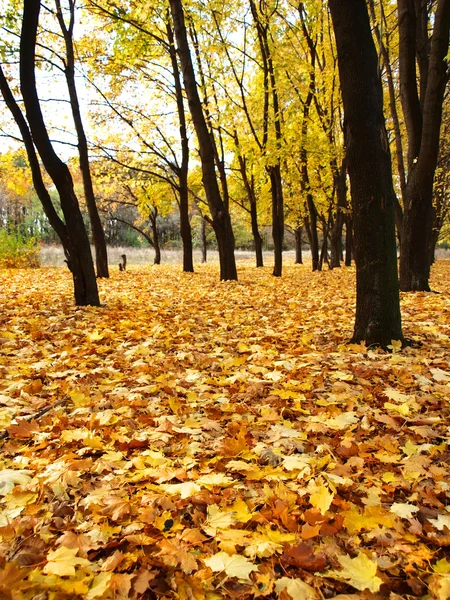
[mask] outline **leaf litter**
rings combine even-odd
[[[268,269],[241,266],[238,282],[219,283],[215,266],[198,266],[196,274],[182,274],[177,267],[132,268],[100,283],[103,307],[74,308],[69,274],[61,269],[0,271],[2,313],[0,317],[0,430],[9,436],[0,442],[0,597],[14,600],[139,598],[214,600],[221,598],[311,599],[330,598],[447,598],[450,594],[450,501],[449,453],[450,343],[449,262],[441,261],[434,267],[432,286],[442,294],[409,294],[402,297],[404,334],[417,343],[404,349],[393,339],[391,352],[350,344],[354,306],[354,272],[351,268],[311,274],[308,267],[287,265],[282,280],[272,278]]]

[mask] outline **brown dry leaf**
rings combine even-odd
[[[25,420],[21,420],[16,423],[18,424],[13,424],[5,429],[12,438],[23,438],[21,439],[31,438],[37,433],[41,431],[38,423],[34,420],[30,421]]]
[[[102,515],[110,516],[113,521],[118,521],[131,514],[132,510],[132,506],[128,499],[121,498],[115,497],[108,497],[102,499],[102,503],[107,506],[100,511]]]
[[[183,572],[188,574],[196,570],[198,566],[194,556],[185,549],[181,547],[179,547],[165,539],[163,539],[158,545],[160,549],[159,555],[163,557],[163,560],[169,558],[169,564],[180,565]]]

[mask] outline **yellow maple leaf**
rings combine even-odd
[[[214,572],[225,572],[230,577],[235,577],[238,579],[245,581],[250,579],[249,577],[250,573],[257,570],[257,567],[253,564],[245,557],[237,554],[231,555],[231,556],[225,552],[220,552],[202,561]]]
[[[310,502],[313,507],[318,509],[323,515],[327,512],[331,505],[332,501],[334,497],[334,492],[330,492],[328,487],[322,483],[312,486],[313,492],[310,497]]]
[[[91,565],[90,561],[76,556],[78,552],[78,548],[69,548],[62,546],[54,551],[50,551],[47,556],[47,564],[43,567],[43,572],[48,575],[67,576],[75,576],[75,567],[86,566]]]
[[[283,577],[275,582],[275,589],[278,594],[285,590],[293,600],[317,600],[319,596],[315,589],[300,579],[297,578],[293,579],[288,577]]]
[[[109,588],[111,580],[113,576],[113,572],[101,572],[95,577],[91,586],[87,594],[86,595],[86,599],[89,600],[103,596]]]
[[[371,560],[365,553],[360,552],[354,559],[347,555],[337,557],[343,569],[340,571],[332,571],[327,574],[341,581],[345,581],[360,591],[367,589],[371,592],[378,592],[383,581],[376,574],[378,566],[376,562]]]

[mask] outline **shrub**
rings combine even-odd
[[[36,268],[40,266],[39,255],[40,247],[37,238],[24,238],[18,233],[9,233],[4,230],[0,230],[0,267],[7,268]]]

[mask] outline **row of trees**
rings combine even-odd
[[[339,267],[344,226],[349,240],[353,230],[358,278],[358,307],[366,316],[355,329],[355,339],[378,341],[401,337],[397,326],[392,328],[379,306],[393,303],[390,322],[399,318],[395,234],[400,245],[400,284],[402,291],[429,290],[429,273],[438,229],[444,219],[448,202],[444,143],[439,157],[440,127],[448,77],[447,53],[450,22],[450,0],[379,2],[358,0],[347,3],[350,12],[319,0],[292,4],[289,0],[191,4],[177,0],[127,3],[91,0],[83,11],[84,34],[75,40],[76,0],[43,8],[38,0],[26,0],[21,18],[15,17],[15,3],[5,21],[6,41],[4,66],[0,72],[0,88],[25,144],[36,190],[50,222],[62,241],[73,276],[77,304],[98,304],[94,269],[70,170],[54,151],[37,92],[36,69],[61,69],[66,82],[84,189],[96,252],[97,276],[107,276],[106,245],[94,192],[92,166],[107,176],[120,171],[133,202],[148,212],[158,208],[160,199],[171,195],[179,208],[184,271],[193,271],[190,206],[194,200],[214,230],[219,251],[221,279],[237,279],[232,218],[238,207],[249,216],[258,265],[262,265],[260,218],[270,210],[274,250],[274,276],[282,276],[282,248],[286,219],[299,238],[305,229],[311,250],[313,269],[320,268],[330,243],[331,267]],[[97,93],[94,119],[98,129],[89,149],[77,93],[77,67]],[[58,192],[63,218],[59,217],[40,168],[44,167]],[[20,98],[16,98],[15,67],[18,53]],[[351,181],[351,201],[346,192],[347,172]],[[394,157],[394,182],[392,177],[390,148]],[[160,188],[154,196],[147,191]],[[375,265],[380,277],[373,277]]]

